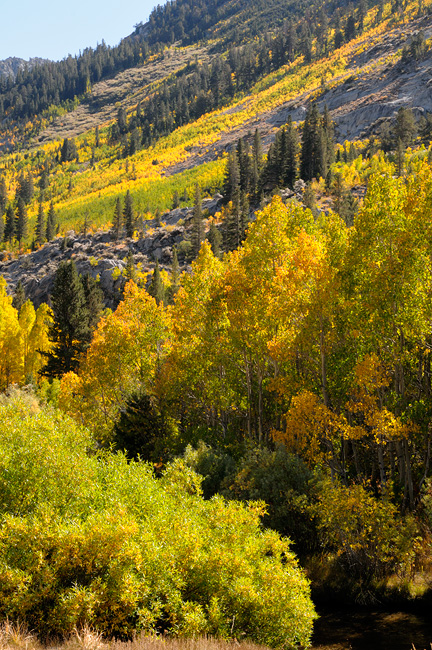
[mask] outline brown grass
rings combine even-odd
[[[188,639],[140,635],[130,642],[112,641],[105,641],[100,634],[88,627],[76,631],[62,643],[52,644],[42,646],[35,635],[27,630],[23,624],[12,624],[7,621],[0,626],[0,650],[267,650],[266,648],[248,642],[224,641],[208,637],[204,637]]]

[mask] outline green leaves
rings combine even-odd
[[[246,636],[262,644],[287,648],[308,644],[314,615],[307,582],[286,542],[273,533],[261,531],[259,516],[262,508],[224,502],[220,497],[205,502],[200,495],[200,478],[181,461],[169,466],[161,480],[154,479],[149,465],[127,461],[122,454],[86,454],[92,442],[86,431],[71,423],[70,419],[40,408],[19,397],[0,406],[0,428],[7,433],[0,440],[0,494],[2,513],[0,521],[0,616],[24,620],[42,636],[67,634],[77,627],[87,624],[108,636],[128,638],[141,630],[148,632],[165,630],[180,636],[211,634],[225,638]]]

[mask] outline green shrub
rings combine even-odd
[[[88,625],[107,636],[129,638],[138,632],[166,631],[177,636],[212,634],[223,638],[244,636],[265,645],[288,648],[308,644],[315,615],[309,594],[309,586],[286,540],[282,540],[275,532],[262,530],[259,522],[261,511],[257,504],[247,507],[235,502],[226,503],[220,496],[205,502],[201,495],[200,477],[181,460],[169,465],[161,479],[155,479],[148,464],[128,461],[122,454],[95,453],[88,433],[54,411],[15,399],[0,406],[0,428],[5,434],[0,439],[1,486],[0,565],[0,618],[24,621],[42,637],[66,635],[76,627]]]
[[[411,516],[400,516],[395,505],[387,499],[379,499],[360,485],[345,486],[325,479],[317,487],[317,500],[314,509],[317,518],[323,546],[326,550],[336,553],[338,563],[343,569],[348,580],[354,582],[357,588],[362,589],[395,573],[403,575],[412,568],[415,553],[413,540],[418,532],[414,520]]]

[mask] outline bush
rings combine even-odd
[[[314,509],[318,522],[322,543],[325,549],[336,553],[338,563],[342,568],[348,581],[356,583],[356,589],[367,588],[396,572],[403,575],[411,569],[414,558],[414,550],[413,539],[417,532],[414,520],[411,516],[401,517],[398,513],[396,506],[386,499],[380,500],[360,485],[345,486],[325,480],[317,487],[317,502]]]
[[[18,398],[0,406],[0,428],[5,434],[0,440],[2,514],[0,528],[0,618],[24,621],[42,637],[61,636],[86,625],[107,636],[130,638],[137,632],[167,631],[176,636],[195,636],[209,634],[224,638],[244,636],[262,644],[287,648],[308,644],[315,615],[309,594],[309,586],[287,542],[273,532],[261,530],[259,519],[262,512],[257,505],[248,507],[216,497],[207,502],[202,498],[199,476],[179,460],[169,466],[161,479],[154,479],[150,465],[127,460],[122,454],[86,453],[93,448],[91,437],[68,418],[36,405],[29,411],[26,404]]]
[[[208,499],[220,492],[223,481],[227,478],[227,476],[234,473],[236,465],[234,459],[229,455],[218,449],[214,449],[201,440],[199,441],[196,449],[189,445],[187,447],[184,454],[184,460],[189,467],[202,476],[202,482],[201,484],[204,497]]]
[[[309,482],[312,476],[311,472],[300,458],[287,452],[284,446],[280,446],[275,452],[265,448],[251,449],[247,455],[239,462],[235,474],[225,481],[224,495],[228,498],[244,501],[261,499],[267,504],[266,513],[263,519],[265,525],[294,540],[296,551],[303,554],[313,551],[317,543],[317,533],[314,520],[311,516],[309,505]]]

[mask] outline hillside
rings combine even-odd
[[[175,0],[153,10],[149,20],[113,48],[102,45],[56,63],[44,62],[0,82],[0,425],[0,621],[25,621],[43,642],[91,630],[105,639],[139,639],[138,634],[251,641],[281,650],[309,647],[317,607],[386,606],[429,611],[432,588],[432,46],[432,0],[312,0]],[[340,637],[346,630],[333,618]]]

